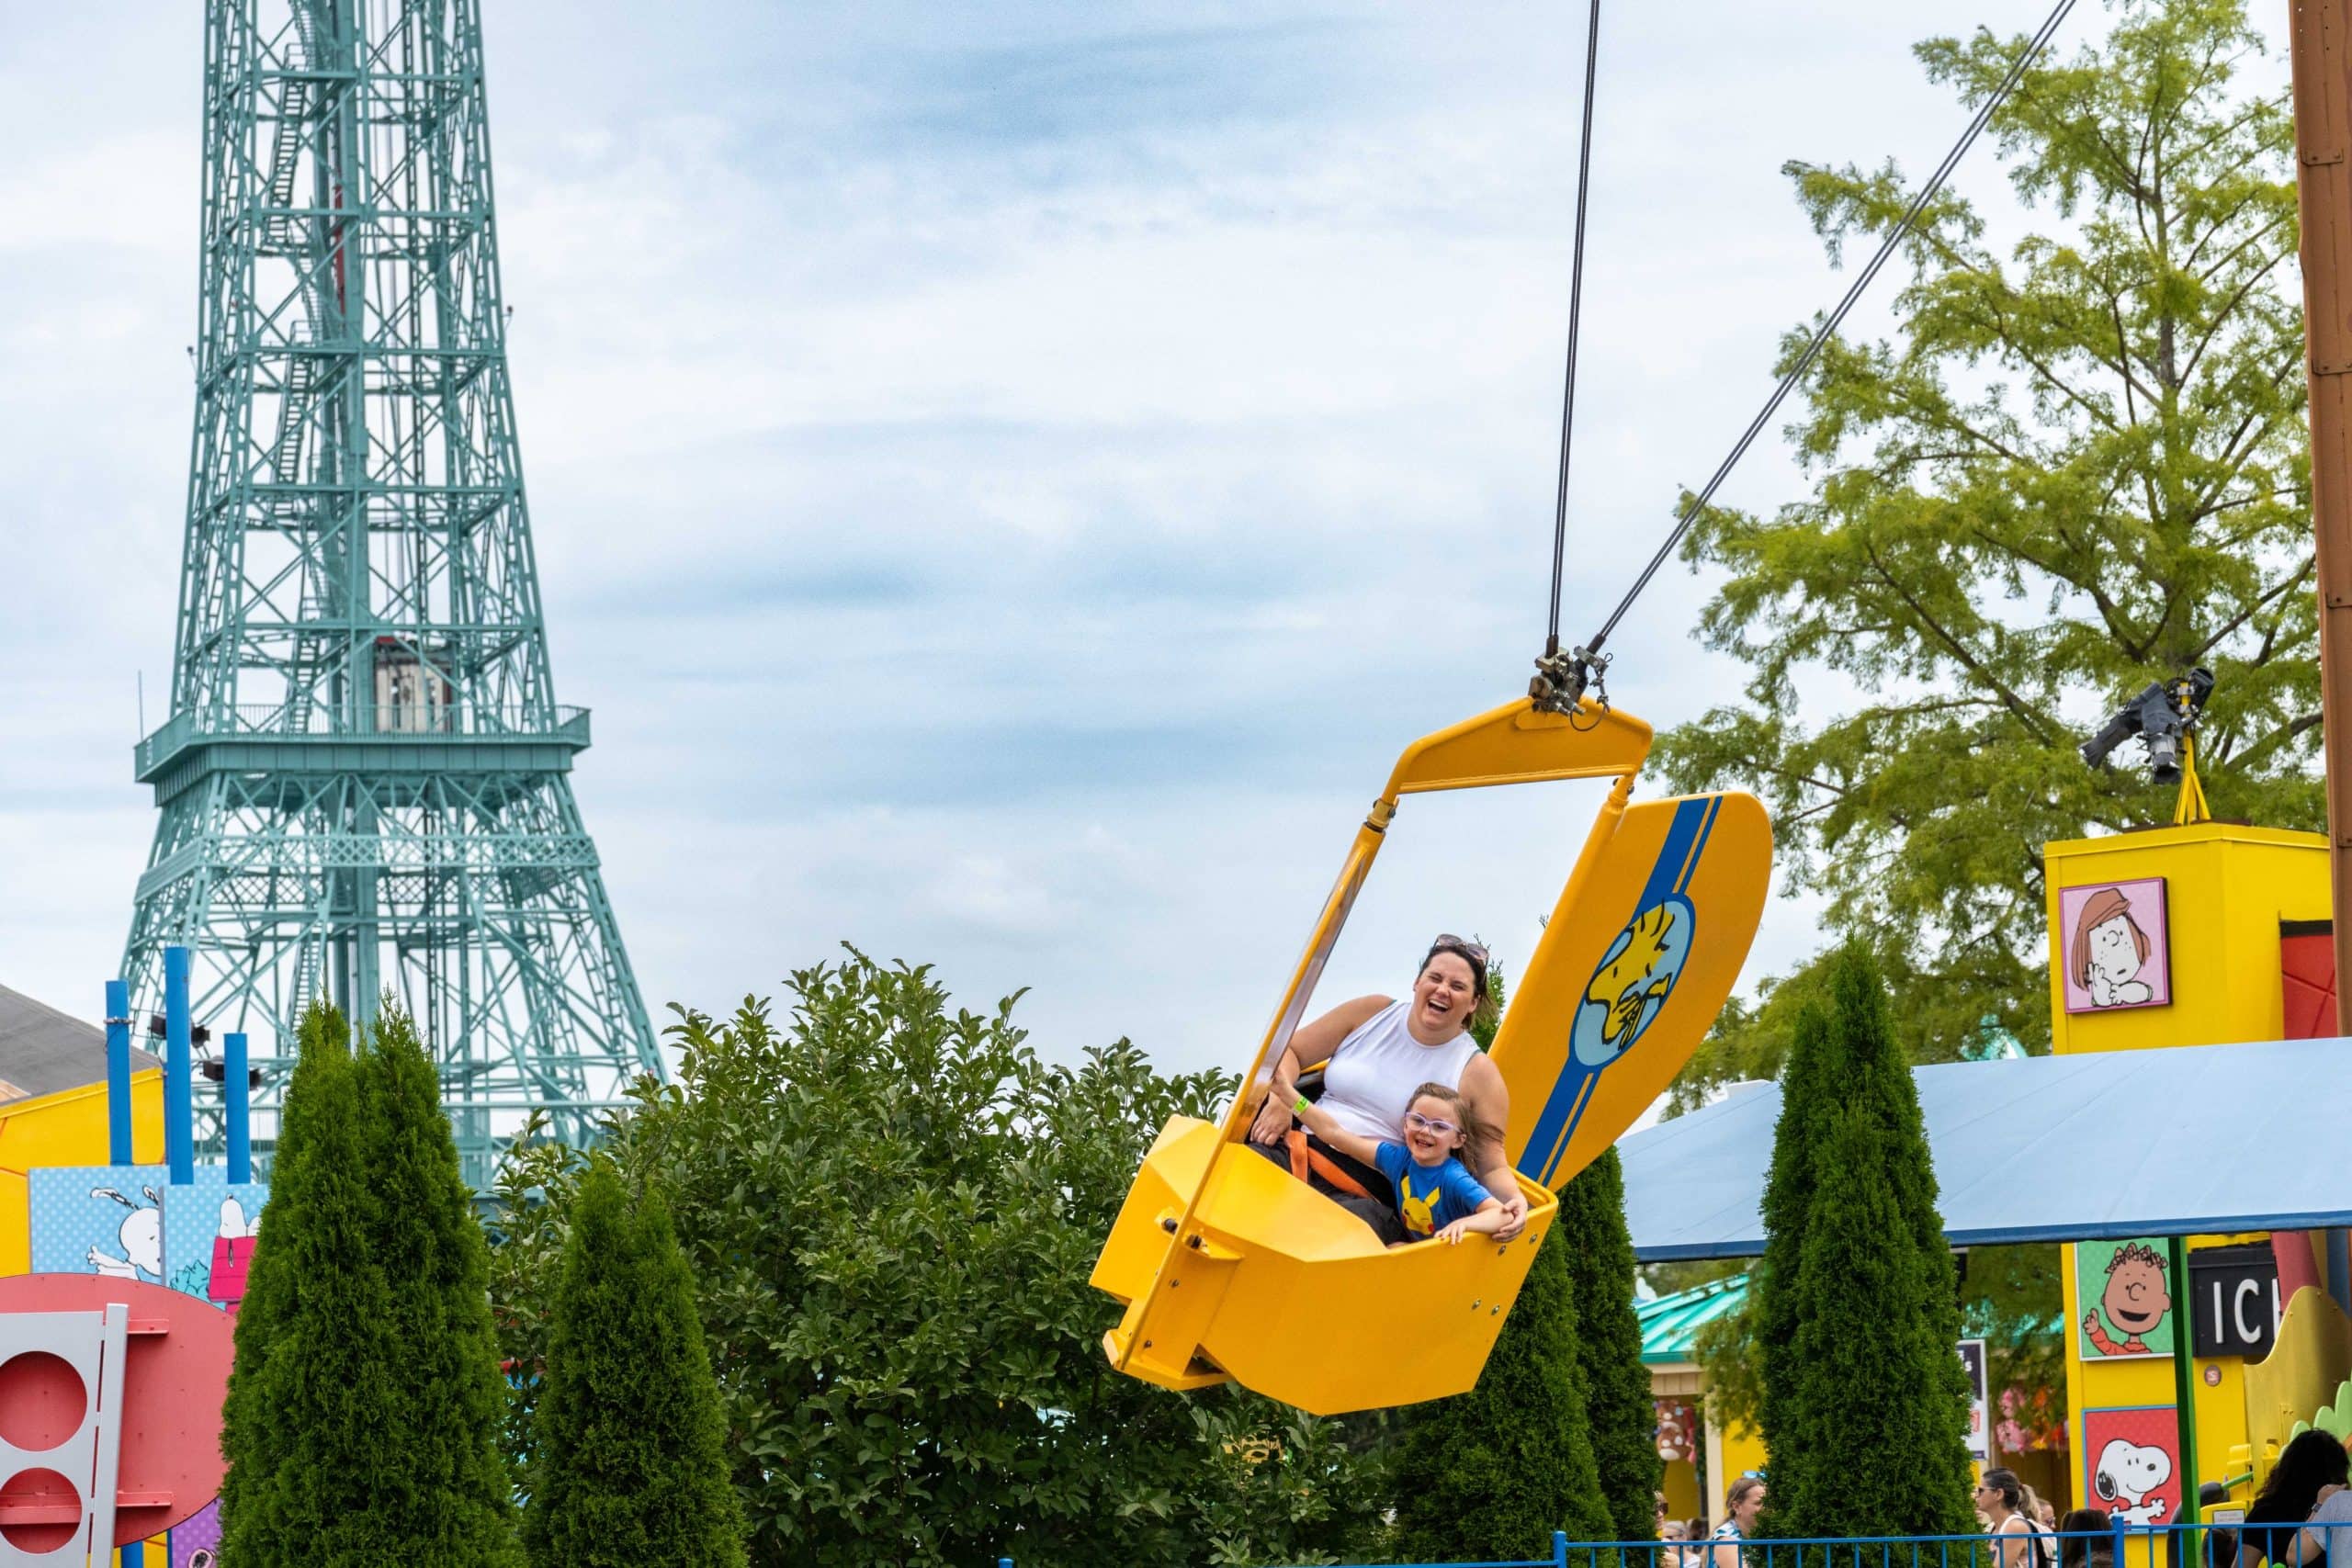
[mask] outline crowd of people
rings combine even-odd
[[[2333,1551],[2343,1568],[2352,1568],[2352,1459],[2342,1441],[2314,1429],[2299,1435],[2285,1447],[2261,1490],[2234,1528],[2215,1523],[2195,1532],[2196,1545],[2184,1551],[2179,1532],[2165,1532],[2160,1562],[2172,1568],[2193,1551],[2199,1568],[2325,1568]],[[2101,1507],[2075,1508],[2062,1516],[2011,1470],[1996,1467],[1985,1471],[1973,1494],[1978,1524],[1991,1541],[1991,1562],[1977,1568],[2116,1568],[2116,1518]],[[1769,1496],[1766,1478],[1750,1472],[1736,1479],[1726,1490],[1724,1522],[1710,1530],[1703,1519],[1673,1519],[1666,1494],[1657,1494],[1657,1568],[1768,1568],[1769,1545],[1759,1552],[1759,1517]],[[2227,1501],[2222,1487],[2207,1482],[2199,1497],[2208,1517]]]

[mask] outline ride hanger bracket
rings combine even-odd
[[[1534,661],[1537,673],[1531,680],[1528,695],[1536,709],[1572,717],[1581,713],[1587,690],[1591,690],[1603,712],[1609,707],[1604,677],[1611,657],[1581,646],[1564,652],[1554,646]]]

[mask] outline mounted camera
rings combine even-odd
[[[2152,780],[2158,784],[2177,784],[2181,777],[2181,742],[2195,726],[2215,682],[2213,673],[2200,666],[2184,675],[2155,682],[2109,718],[2102,729],[2080,749],[2085,761],[2094,767],[2104,767],[2111,751],[2128,739],[2138,736],[2147,748]]]

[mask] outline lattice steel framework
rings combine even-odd
[[[171,717],[136,749],[137,777],[153,786],[162,815],[124,957],[138,1017],[160,1009],[164,946],[194,949],[196,1020],[254,1034],[256,1142],[273,1131],[300,1010],[322,993],[363,1018],[388,991],[413,1014],[435,1055],[470,1178],[486,1183],[498,1138],[537,1106],[578,1137],[636,1073],[662,1071],[654,1039],[567,775],[590,737],[586,712],[555,705],[505,356],[477,0],[209,0],[197,400]]]

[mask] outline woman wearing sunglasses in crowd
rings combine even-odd
[[[1393,1179],[1296,1124],[1297,1077],[1309,1065],[1327,1062],[1319,1109],[1353,1139],[1396,1140],[1418,1089],[1430,1083],[1456,1091],[1460,1098],[1469,1170],[1501,1206],[1496,1239],[1508,1241],[1524,1225],[1526,1202],[1504,1156],[1499,1132],[1509,1125],[1509,1096],[1502,1076],[1468,1033],[1472,1018],[1489,1005],[1487,950],[1457,936],[1443,935],[1431,943],[1407,999],[1371,996],[1356,998],[1298,1028],[1274,1065],[1270,1088],[1251,1128],[1252,1144],[1394,1241],[1404,1234]],[[1478,1129],[1492,1129],[1497,1135],[1476,1137]]]

